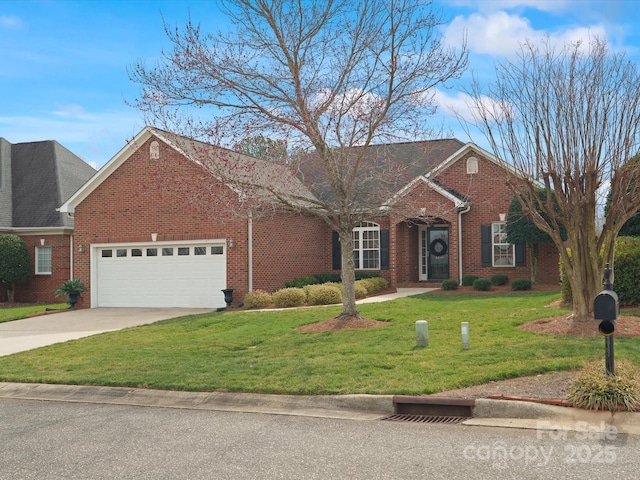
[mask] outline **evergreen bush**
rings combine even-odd
[[[449,280],[444,280],[442,283],[442,289],[445,290],[456,290],[458,287],[458,283],[456,280],[452,279],[447,279]]]
[[[270,294],[262,290],[257,289],[247,293],[244,298],[244,304],[245,308],[262,308],[266,307],[272,303],[272,299]]]
[[[515,291],[526,290],[527,290],[531,289],[532,285],[532,283],[530,279],[523,278],[521,279],[514,279],[511,284],[511,289]]]
[[[497,286],[502,286],[507,284],[508,282],[508,276],[505,274],[495,274],[490,277],[491,284]]]
[[[273,292],[272,299],[274,306],[281,308],[296,307],[303,305],[306,300],[306,294],[303,288],[289,287]]]
[[[489,279],[479,278],[473,282],[473,289],[475,290],[482,291],[486,291],[490,290],[491,286],[491,282]]]
[[[462,286],[472,286],[475,280],[479,278],[477,275],[473,275],[467,274],[468,275],[463,275],[461,283]]]

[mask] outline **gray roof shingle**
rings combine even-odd
[[[12,144],[0,138],[0,184],[6,187],[0,193],[1,204],[0,211],[0,227],[15,228],[52,227],[71,227],[73,219],[55,210],[61,205],[94,174],[95,170],[81,159],[54,140]]]

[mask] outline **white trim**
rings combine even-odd
[[[467,154],[471,152],[476,153],[498,166],[506,170],[510,173],[518,177],[522,177],[521,171],[520,173],[511,165],[485,150],[472,142],[469,142],[455,152],[429,172],[425,176],[428,178],[434,177],[445,171]]]
[[[16,228],[0,228],[0,234],[9,233],[19,235],[70,235],[74,232],[72,227],[18,227]]]

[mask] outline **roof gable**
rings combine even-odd
[[[264,160],[258,159],[202,142],[150,127],[146,127],[110,160],[79,190],[60,207],[60,212],[73,213],[76,207],[108,178],[146,142],[153,137],[166,144],[189,160],[209,170],[215,176],[216,168],[233,172],[233,180],[227,172],[223,178],[226,184],[240,194],[243,185],[256,184],[263,188],[265,195],[271,185],[275,190],[284,191],[292,197],[313,199],[312,194],[294,177],[283,166]]]
[[[0,140],[0,196],[5,206],[0,209],[0,219],[5,227],[14,228],[72,227],[72,220],[57,211],[57,207],[67,199],[94,174],[95,170],[74,154],[53,140],[12,144],[4,140]]]

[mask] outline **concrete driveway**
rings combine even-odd
[[[63,311],[15,321],[0,323],[0,356],[7,355],[48,345],[89,336],[109,331],[113,331],[186,315],[211,312],[211,309],[163,308],[95,308]]]

